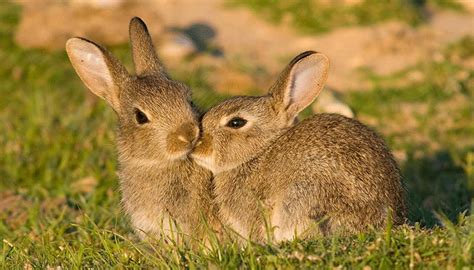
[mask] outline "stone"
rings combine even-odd
[[[335,92],[327,89],[324,89],[318,97],[312,107],[313,112],[318,113],[336,113],[350,118],[354,118],[354,114],[350,107],[342,101],[336,96]]]
[[[197,49],[193,41],[190,37],[183,33],[177,32],[171,32],[165,34],[161,39],[157,47],[158,53],[163,62],[167,63],[176,62],[181,62],[184,58],[193,54],[197,52]]]

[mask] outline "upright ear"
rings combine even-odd
[[[148,31],[145,23],[138,17],[135,17],[131,19],[129,27],[130,41],[132,49],[132,56],[135,67],[136,73],[139,76],[147,75],[156,73],[163,72],[163,68],[160,62],[153,45],[151,37]]]
[[[108,102],[112,106],[115,111],[119,112],[119,92],[120,86],[127,79],[129,75],[124,66],[114,57],[107,51],[98,45],[88,40],[80,38],[70,38],[66,44],[66,50],[70,60],[74,68],[81,79],[86,86],[90,90],[95,94]]]
[[[290,63],[282,72],[277,80],[270,90],[270,94],[273,98],[275,107],[280,113],[285,113],[290,124],[292,123],[296,116],[304,109],[312,103],[322,90],[328,76],[329,66],[329,59],[323,54],[312,51],[307,51],[295,57]]]

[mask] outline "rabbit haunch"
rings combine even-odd
[[[355,120],[333,114],[318,114],[295,125],[296,116],[313,101],[322,89],[327,77],[330,62],[323,54],[312,52],[304,52],[292,60],[266,95],[258,97],[235,97],[221,103],[209,110],[202,119],[202,134],[192,154],[197,163],[214,172],[216,202],[221,220],[245,237],[262,240],[265,234],[265,218],[269,221],[277,241],[290,239],[296,236],[303,237],[319,234],[329,234],[339,232],[356,233],[372,227],[383,228],[391,213],[394,223],[403,223],[405,210],[400,172],[392,155],[382,139],[374,131]],[[239,117],[247,123],[234,129],[227,121]]]
[[[123,206],[126,212],[131,218],[132,225],[141,237],[159,238],[169,236],[177,232],[177,225],[183,233],[197,239],[203,235],[205,224],[202,219],[207,218],[212,224],[213,210],[211,196],[211,180],[212,174],[189,159],[188,155],[197,139],[199,132],[196,114],[190,103],[190,90],[184,85],[168,78],[155,52],[152,41],[145,24],[138,18],[133,18],[130,22],[130,40],[136,75],[130,75],[123,65],[105,49],[90,41],[80,38],[71,38],[66,45],[66,49],[73,66],[81,79],[89,90],[109,103],[118,116],[117,147],[119,155],[119,175]]]

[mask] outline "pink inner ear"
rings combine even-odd
[[[294,79],[291,92],[291,101],[299,103],[305,103],[310,102],[315,97],[313,89],[317,88],[315,84],[317,83],[317,73],[315,67],[310,67],[310,68],[295,72]]]
[[[106,63],[102,52],[93,44],[83,40],[77,39],[72,39],[67,44],[67,52],[76,71],[86,86],[97,95],[103,98],[107,99],[108,93],[114,85],[111,73]]]
[[[295,113],[299,112],[311,104],[323,88],[327,76],[328,66],[328,61],[326,57],[320,54],[315,54],[307,57],[298,62],[291,72],[292,83],[291,84],[290,89],[287,90],[289,95],[289,109]]]

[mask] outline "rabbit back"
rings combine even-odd
[[[335,114],[318,114],[300,123],[277,139],[269,150],[259,158],[261,172],[254,177],[262,178],[262,184],[266,183],[272,197],[268,199],[275,207],[272,216],[272,222],[282,227],[295,228],[299,227],[298,222],[308,223],[310,219],[320,222],[318,228],[323,234],[338,231],[358,232],[372,226],[378,228],[383,227],[391,214],[395,224],[403,223],[405,214],[404,192],[399,169],[384,141],[372,130],[356,120]]]

